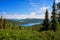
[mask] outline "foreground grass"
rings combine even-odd
[[[0,40],[60,40],[60,33],[56,32],[58,33],[56,33],[52,31],[46,31],[40,32],[28,30],[14,30],[4,29],[0,29]]]

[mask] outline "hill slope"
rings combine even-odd
[[[21,19],[23,20],[19,20],[19,22],[26,23],[42,23],[43,21],[43,19]]]

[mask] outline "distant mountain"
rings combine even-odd
[[[19,21],[11,19],[6,19],[6,23],[10,23],[14,25],[18,25],[21,24]]]
[[[15,19],[6,19],[6,24],[10,24],[9,23],[13,25],[20,25],[32,23],[42,23],[43,21],[43,19],[19,19],[21,20]]]
[[[19,22],[24,23],[42,23],[43,21],[43,19],[33,19],[35,18],[31,19],[27,18],[29,19],[25,19],[19,20]]]

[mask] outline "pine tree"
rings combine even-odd
[[[43,30],[49,30],[50,24],[48,12],[48,10],[46,8],[45,18],[43,22]]]
[[[4,18],[3,20],[3,29],[5,29],[6,24],[6,20]]]
[[[56,15],[56,7],[55,0],[54,0],[52,8],[52,16],[51,25],[51,29],[54,31],[56,31],[58,25],[58,21]]]
[[[0,29],[2,29],[2,15],[0,18]]]
[[[60,25],[60,10],[59,12],[60,8],[60,1],[57,5],[57,9],[58,15],[58,21]]]

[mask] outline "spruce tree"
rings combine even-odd
[[[3,29],[5,29],[6,23],[6,19],[3,19]]]
[[[43,30],[49,30],[50,24],[48,12],[48,10],[46,8],[45,18],[43,22]]]
[[[58,21],[60,25],[60,1],[57,5],[57,9],[58,15]]]
[[[0,29],[2,29],[2,15],[0,18]]]
[[[55,0],[54,0],[52,8],[52,16],[51,25],[51,29],[54,31],[56,31],[58,25],[58,21],[56,15],[56,7]]]

